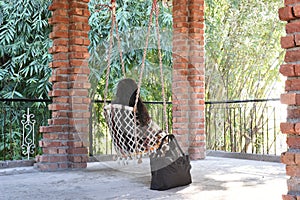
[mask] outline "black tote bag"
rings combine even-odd
[[[192,183],[191,175],[190,172],[191,168],[189,156],[184,154],[177,141],[174,135],[166,135],[162,140],[161,144],[155,153],[150,156],[151,178],[151,184],[150,189],[155,190],[165,190],[180,186],[184,186]],[[164,143],[167,138],[168,141],[165,145]]]

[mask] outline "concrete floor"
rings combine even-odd
[[[140,165],[132,163],[126,166],[119,165],[117,162],[110,161],[89,163],[87,169],[81,170],[54,172],[40,172],[32,167],[28,167],[5,169],[0,169],[0,200],[27,200],[31,199],[52,200],[84,200],[119,199],[153,199],[162,200],[166,199],[179,200],[185,199],[218,200],[252,199],[259,200],[278,200],[282,199],[281,195],[287,192],[285,169],[284,165],[280,163],[213,157],[208,156],[205,160],[191,161],[192,167],[191,171],[193,182],[191,185],[172,189],[165,191],[154,191],[149,189],[150,181],[150,170],[148,158]]]

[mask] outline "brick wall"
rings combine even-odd
[[[281,158],[282,163],[286,164],[286,174],[290,177],[287,183],[288,192],[281,197],[285,200],[293,200],[300,199],[300,93],[299,95],[300,89],[300,48],[300,0],[284,0],[284,7],[279,9],[279,19],[287,22],[286,27],[286,35],[281,38],[281,44],[282,48],[286,49],[285,62],[280,68],[280,73],[287,77],[285,84],[285,93],[281,95],[281,102],[288,105],[287,112],[287,118],[286,122],[281,123],[280,127],[283,134],[287,134],[287,140],[288,148],[287,152],[282,153]]]
[[[37,167],[44,171],[50,171],[69,168],[85,168],[87,163],[88,158],[87,141],[89,117],[89,106],[90,100],[88,96],[88,90],[90,86],[88,79],[89,70],[88,65],[88,47],[89,43],[88,36],[89,27],[88,22],[89,13],[88,8],[88,0],[53,0],[52,4],[49,8],[52,12],[52,16],[48,22],[54,27],[49,37],[53,40],[53,45],[49,50],[53,57],[53,61],[49,64],[53,71],[50,80],[53,84],[53,88],[49,95],[54,102],[48,107],[52,112],[52,118],[48,120],[48,126],[40,127],[40,130],[43,134],[43,138],[40,142],[43,152],[42,156],[37,157]]]
[[[204,0],[173,0],[173,80],[172,84],[173,100],[173,132],[177,137],[184,150],[190,154],[191,159],[201,159],[205,158],[205,134],[204,99],[205,78],[204,49]]]

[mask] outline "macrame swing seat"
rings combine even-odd
[[[167,115],[166,108],[162,62],[158,19],[159,9],[156,0],[153,0],[151,13],[150,12],[148,29],[141,67],[138,85],[136,87],[134,91],[131,91],[135,96],[134,106],[129,106],[128,102],[122,104],[113,102],[107,105],[106,100],[107,95],[111,61],[110,55],[112,51],[113,39],[113,27],[116,27],[116,35],[122,68],[123,75],[126,79],[125,69],[122,56],[121,43],[118,32],[118,28],[116,20],[116,5],[115,0],[111,0],[111,18],[112,18],[110,34],[110,43],[108,53],[108,61],[106,75],[106,82],[104,98],[104,116],[106,120],[112,140],[112,142],[118,158],[123,160],[137,158],[141,161],[141,157],[155,151],[161,143],[161,139],[168,133]],[[166,130],[164,132],[151,118],[146,124],[141,122],[137,116],[138,112],[138,104],[142,102],[139,97],[146,56],[149,40],[150,31],[153,14],[154,12],[156,16],[155,22],[156,21],[157,44],[158,48],[159,64],[160,68],[162,89],[164,118]]]
[[[152,120],[145,126],[141,126],[140,122],[136,118],[132,107],[118,104],[110,104],[105,106],[104,110],[106,120],[115,150],[119,158],[126,159],[130,159],[136,157],[140,157],[149,153],[153,152],[157,148],[160,143],[160,140],[165,134],[157,124]]]

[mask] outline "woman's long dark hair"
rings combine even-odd
[[[128,106],[134,107],[136,98],[137,90],[137,85],[135,81],[132,79],[126,78],[124,79],[123,79],[118,83],[116,95],[115,99],[112,103],[116,104],[120,104]],[[140,97],[138,98],[137,109],[137,118],[142,126],[146,126],[149,123],[150,119],[151,119],[146,107],[142,101]]]

